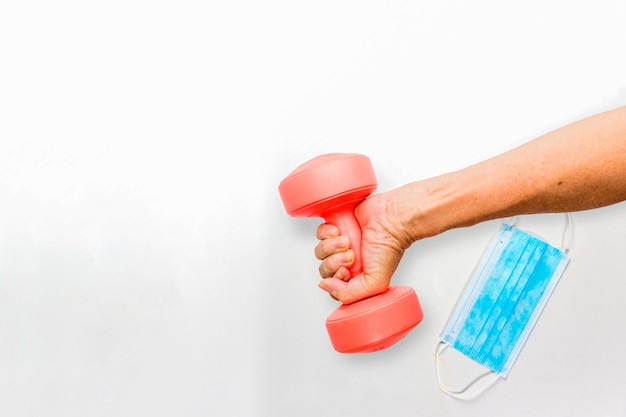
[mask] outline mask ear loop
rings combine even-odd
[[[436,349],[435,368],[439,388],[445,393],[452,397],[460,400],[469,401],[474,399],[481,395],[494,385],[501,377],[493,371],[488,371],[480,375],[466,385],[463,389],[456,391],[452,391],[446,387],[441,378],[439,367],[439,360],[440,354],[444,352],[450,345],[444,342],[439,342]],[[469,389],[477,383],[490,375],[495,376],[494,378],[480,389],[471,394],[466,394]]]
[[[571,214],[569,212],[565,213],[566,218],[566,222],[565,226],[561,240],[561,248],[564,253],[568,254],[570,250],[574,226],[573,221]],[[517,226],[518,220],[518,216],[514,216],[509,218],[503,219],[504,223],[510,224],[512,226]]]
[[[518,216],[512,216],[514,217],[509,217],[502,220],[503,222],[512,226],[517,226],[518,218]]]
[[[568,254],[570,250],[573,232],[573,220],[569,211],[566,215],[566,223],[562,238],[562,242],[561,246],[564,253]]]

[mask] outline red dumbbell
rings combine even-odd
[[[354,207],[377,188],[377,181],[370,161],[365,155],[335,153],[318,156],[299,166],[280,183],[279,192],[287,213],[294,217],[322,217],[327,223],[336,225],[342,234],[348,236],[356,257],[350,272],[352,277],[362,272],[362,266],[360,252],[361,230],[354,214]],[[396,343],[410,332],[423,319],[423,313],[415,291],[410,287],[392,286],[385,292],[354,303],[341,305],[326,319],[326,326],[333,346],[338,352],[345,353],[372,352],[384,349]]]

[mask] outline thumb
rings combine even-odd
[[[389,287],[384,284],[377,284],[362,273],[357,275],[348,281],[344,281],[337,278],[327,278],[322,280],[318,285],[321,289],[328,292],[331,296],[344,304],[350,304],[360,300],[384,292]]]

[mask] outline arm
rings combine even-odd
[[[574,211],[596,208],[626,200],[626,106],[587,118],[551,132],[512,150],[472,166],[436,177],[411,183],[385,193],[377,194],[363,201],[354,212],[363,230],[362,254],[364,273],[348,281],[346,266],[350,265],[351,252],[347,248],[345,239],[337,237],[337,230],[329,225],[320,225],[316,236],[321,240],[316,247],[315,254],[321,260],[320,273],[325,278],[319,286],[343,302],[352,302],[385,290],[406,248],[417,240],[435,235],[454,228],[473,225],[486,220],[523,214]]]
[[[421,182],[411,183],[397,191],[397,209],[404,214],[401,221],[407,229],[413,241],[457,227],[472,225],[486,220],[523,214],[554,212],[578,211],[609,205],[626,199],[626,106],[584,119],[549,133],[510,151],[462,170]],[[411,207],[422,207],[411,211]]]

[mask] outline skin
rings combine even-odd
[[[610,205],[626,200],[626,106],[589,117],[548,133],[500,155],[463,169],[420,181],[412,182],[384,193],[375,194],[362,201],[355,209],[355,215],[362,229],[361,253],[364,272],[351,279],[348,269],[353,263],[355,254],[349,247],[348,237],[339,235],[337,227],[329,224],[320,224],[315,235],[319,240],[314,253],[321,262],[319,270],[322,279],[319,286],[337,300],[348,304],[385,291],[405,251],[415,241],[442,233],[450,229],[469,226],[488,220],[526,214],[581,211]]]

